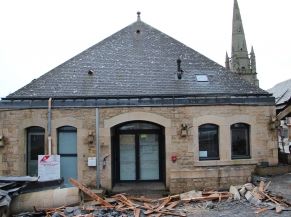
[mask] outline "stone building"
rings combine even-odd
[[[244,183],[254,170],[255,166],[262,163],[272,165],[277,165],[277,152],[275,131],[268,126],[275,114],[274,98],[268,93],[253,84],[240,77],[241,73],[234,73],[174,39],[142,21],[138,12],[137,21],[86,50],[1,100],[0,105],[0,129],[2,145],[0,149],[0,175],[37,175],[37,154],[59,154],[61,158],[61,175],[66,181],[68,177],[75,177],[88,186],[112,189],[120,183],[129,182],[159,182],[173,193],[180,192],[195,188],[223,188],[233,184]],[[233,12],[239,13],[236,0]],[[232,44],[238,43],[234,36]],[[247,56],[237,55],[241,60]]]

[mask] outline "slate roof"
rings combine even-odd
[[[86,50],[60,65],[13,93],[8,95],[6,99],[56,97],[107,97],[138,96],[205,95],[231,95],[235,94],[244,95],[268,95],[269,93],[257,87],[250,84],[225,68],[185,45],[145,23],[141,21],[137,21]],[[177,71],[177,60],[180,57],[182,61],[181,66],[184,72],[182,79],[178,80],[176,75]],[[202,75],[208,75],[209,82],[198,82],[195,75]],[[92,75],[88,74],[89,69],[93,72]]]
[[[291,79],[284,81],[277,84],[273,87],[267,90],[268,92],[272,93],[275,98],[276,103],[277,105],[286,103],[287,101],[291,99]]]

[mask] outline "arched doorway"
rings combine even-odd
[[[142,121],[136,121],[132,122],[128,122],[115,126],[112,130],[112,170],[113,184],[123,182],[157,181],[164,181],[165,162],[164,127],[161,126],[154,123]]]

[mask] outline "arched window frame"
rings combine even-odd
[[[62,126],[58,128],[57,129],[57,133],[58,149],[58,155],[60,152],[59,141],[60,137],[60,133],[68,132],[72,132],[76,133],[77,136],[77,128],[73,126],[65,125],[66,126]],[[70,155],[74,156],[77,155],[77,150],[71,153],[66,153],[64,154],[69,156]]]
[[[230,126],[231,136],[231,158],[234,159],[247,159],[251,158],[250,143],[250,125],[246,123],[235,123]]]
[[[26,137],[27,137],[26,141],[27,145],[26,144],[27,153],[26,157],[27,165],[26,164],[27,175],[34,176],[36,176],[38,173],[37,163],[38,159],[38,155],[42,155],[45,154],[45,130],[43,127],[37,126],[31,126],[26,128]],[[36,144],[32,139],[34,138],[35,140],[39,140]]]
[[[199,160],[218,160],[220,159],[219,154],[219,126],[215,124],[209,123],[205,123],[207,124],[203,124],[198,127],[199,147]]]

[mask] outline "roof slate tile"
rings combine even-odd
[[[141,21],[137,21],[105,39],[65,62],[8,96],[7,98],[69,97],[85,97],[114,96],[119,97],[128,95],[135,96],[143,96],[148,95],[152,96],[171,95],[228,94],[251,94],[266,95],[268,93],[242,79],[237,75],[225,69],[225,68],[192,49],[154,28]],[[176,75],[177,71],[177,62],[178,57],[182,60],[181,67],[184,71],[182,79],[178,80]],[[209,78],[209,82],[197,82],[196,77],[197,74],[206,74]],[[90,69],[94,73],[91,75],[87,74]]]

